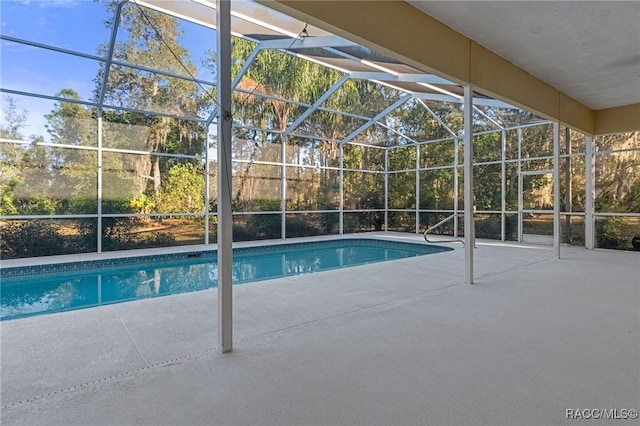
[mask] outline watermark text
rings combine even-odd
[[[565,410],[566,419],[574,420],[587,419],[617,420],[638,419],[638,409],[597,408],[578,409],[570,408]]]

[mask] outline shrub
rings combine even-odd
[[[10,223],[2,227],[0,243],[0,257],[5,259],[57,255],[96,251],[95,225],[92,221],[80,222],[78,234],[67,235],[61,232],[59,224],[37,220],[30,220],[25,222]]]

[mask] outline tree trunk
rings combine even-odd
[[[161,186],[160,165],[160,157],[158,156],[154,156],[153,163],[153,174],[154,188],[154,192],[157,196],[160,186]]]

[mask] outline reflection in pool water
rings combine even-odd
[[[0,319],[6,319],[90,307],[144,298],[214,288],[217,284],[217,265],[215,257],[209,258],[190,257],[170,262],[99,269],[92,269],[76,272],[35,275],[13,278],[3,278],[1,284]],[[234,253],[233,272],[233,284],[238,284],[288,276],[416,256],[449,250],[442,247],[397,243],[375,240],[337,240],[303,245],[289,244],[279,247],[255,248]]]

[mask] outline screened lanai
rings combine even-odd
[[[3,162],[2,192],[3,258],[104,251],[217,242],[216,29],[214,2],[124,2],[81,2],[78,7],[58,8],[41,31],[20,23],[20,13],[47,14],[42,4],[3,4],[3,15],[8,23],[2,32]],[[419,233],[448,216],[453,218],[433,232],[463,236],[463,206],[464,106],[463,88],[438,76],[425,73],[257,3],[233,1],[231,14],[233,95],[232,166],[233,239],[239,241],[389,230]],[[477,237],[522,241],[532,234],[553,235],[554,124],[533,114],[473,92],[474,204]],[[563,242],[587,246],[631,248],[631,238],[638,233],[637,215],[638,135],[626,134],[591,138],[558,124],[558,176]],[[66,24],[79,12],[93,30],[62,38]],[[32,233],[50,236],[51,244],[36,247],[19,243]],[[591,188],[585,174],[595,174]]]
[[[371,39],[347,37],[339,19],[318,24],[326,2],[165,0],[0,2],[0,99],[0,200],[2,376],[0,416],[3,424],[505,424],[558,424],[584,413],[637,417],[638,252],[640,229],[640,133],[637,126],[612,134],[579,126],[574,115],[564,120],[476,85],[419,64],[403,53],[373,49]],[[231,274],[251,275],[250,264],[230,270],[231,247],[247,251],[356,239],[424,247],[444,245],[441,253],[257,281],[231,289]],[[370,2],[366,7],[403,9],[398,15],[383,15],[378,31],[397,44],[409,43],[398,20],[408,8],[425,2]],[[15,296],[34,277],[35,284],[19,302],[24,316],[5,317]],[[334,15],[360,8],[362,2],[332,2]],[[284,13],[286,7],[313,8],[318,3],[318,14]],[[423,38],[420,46],[449,46],[445,40]],[[69,308],[72,298],[85,298],[83,308]],[[70,274],[57,281],[49,273],[58,269]],[[285,256],[273,262],[285,270]]]

